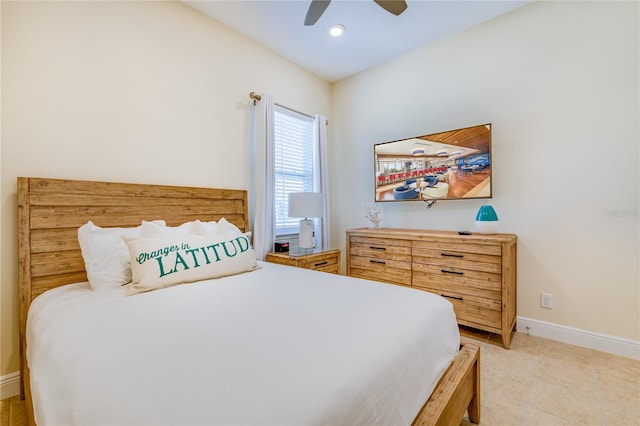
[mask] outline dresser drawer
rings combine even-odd
[[[494,273],[457,268],[444,265],[438,265],[414,262],[412,265],[413,275],[413,285],[420,287],[432,287],[437,285],[440,288],[444,288],[466,294],[474,294],[478,296],[501,299],[502,289],[502,275]]]
[[[502,257],[498,255],[482,254],[458,250],[447,250],[428,248],[422,245],[425,242],[415,242],[412,251],[414,263],[420,263],[439,266],[451,269],[461,269],[473,271],[482,271],[496,274],[500,274],[502,269]]]
[[[498,329],[501,327],[501,320],[502,316],[500,300],[492,300],[480,297],[458,294],[454,292],[447,292],[432,288],[422,288],[425,290],[439,295],[445,298],[452,303],[459,324],[474,326],[486,326]]]
[[[493,291],[477,287],[468,286],[468,282],[459,279],[438,281],[439,277],[433,274],[422,274],[419,276],[413,275],[412,285],[416,288],[436,291],[442,293],[465,297],[469,296],[480,299],[486,299],[488,303],[496,302],[500,302],[502,296],[501,291],[497,290]]]
[[[350,256],[368,257],[374,259],[380,259],[411,262],[411,241],[403,240],[375,238],[363,237],[352,237],[350,244]]]
[[[382,258],[375,258],[351,255],[350,260],[350,275],[362,278],[391,283],[411,286],[411,263],[407,261],[386,260]]]
[[[388,270],[381,271],[360,269],[352,267],[350,271],[350,276],[360,278],[381,282],[406,286],[411,286],[411,275],[410,271],[400,271],[400,274],[396,271]]]
[[[476,254],[498,256],[502,256],[500,245],[492,244],[484,244],[473,242],[463,242],[465,243],[456,242],[423,240],[413,240],[413,249],[419,249],[423,248],[437,251],[445,253],[459,253]]]

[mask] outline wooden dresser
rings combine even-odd
[[[451,301],[459,324],[500,334],[505,348],[510,348],[511,332],[515,326],[516,316],[516,234],[482,234],[460,235],[456,232],[384,228],[376,229],[362,228],[347,230],[347,275],[412,287],[441,295]]]
[[[266,262],[281,264],[326,272],[340,274],[340,250],[337,249],[301,255],[293,256],[286,252],[280,253],[273,252],[267,253]]]

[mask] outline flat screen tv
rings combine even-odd
[[[375,144],[374,149],[375,191],[375,202],[417,201],[492,198],[491,178],[492,174],[491,159],[491,123]]]

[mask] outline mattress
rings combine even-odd
[[[202,425],[223,424],[227,425],[410,424],[459,350],[459,334],[452,305],[442,297],[414,289],[259,261],[259,270],[237,275],[176,286],[127,297],[124,288],[106,291],[92,291],[87,283],[72,284],[47,291],[32,302],[27,323],[27,353],[35,420],[40,425]]]

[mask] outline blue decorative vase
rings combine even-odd
[[[498,229],[498,217],[495,211],[492,206],[484,205],[480,207],[476,216],[476,229],[479,233],[484,234],[492,234],[497,233]]]

